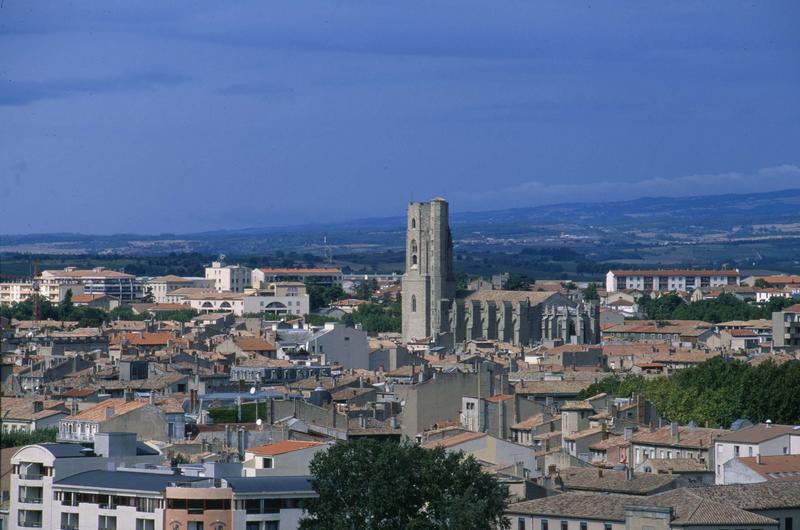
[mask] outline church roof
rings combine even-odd
[[[463,299],[467,301],[492,301],[497,303],[508,302],[514,303],[527,301],[532,306],[540,304],[546,301],[550,298],[559,293],[552,291],[522,291],[500,290],[480,290],[471,292]]]

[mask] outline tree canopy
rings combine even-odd
[[[735,419],[746,418],[754,422],[761,422],[769,419],[776,423],[800,424],[800,361],[791,361],[778,365],[770,361],[754,366],[737,360],[729,361],[717,357],[696,366],[682,370],[671,376],[646,379],[640,376],[629,375],[624,377],[612,376],[590,386],[579,394],[579,400],[603,392],[619,396],[629,396],[636,391],[652,401],[656,408],[666,419],[686,423],[692,420],[702,425],[707,421],[713,426],[728,427]]]
[[[476,460],[461,453],[447,453],[441,448],[429,450],[407,442],[360,440],[337,443],[327,450],[316,454],[311,463],[312,485],[319,496],[306,502],[307,516],[299,523],[302,530],[324,528],[331,530],[405,530],[487,528],[508,528],[509,524],[503,513],[508,492],[495,478],[483,472]]]
[[[765,318],[770,319],[773,312],[778,311],[796,302],[790,298],[772,297],[768,303],[761,305],[751,304],[729,293],[724,293],[713,299],[687,303],[679,296],[673,293],[653,299],[648,295],[641,296],[637,301],[640,310],[648,319],[657,320],[679,319],[684,320],[700,320],[713,323],[735,320],[744,320]]]
[[[390,304],[372,303],[359,305],[351,314],[345,315],[342,321],[350,326],[361,324],[363,329],[369,333],[390,332],[400,332],[402,324],[400,302],[395,302]]]

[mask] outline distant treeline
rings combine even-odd
[[[677,421],[683,424],[693,421],[703,426],[706,422],[715,427],[729,427],[734,420],[745,418],[755,423],[770,420],[775,423],[800,425],[800,361],[791,361],[778,365],[770,361],[755,366],[736,360],[731,361],[720,358],[714,358],[697,366],[682,370],[671,376],[646,379],[640,376],[628,375],[624,377],[612,376],[592,385],[578,395],[580,400],[604,392],[621,397],[631,396],[635,392],[652,401],[662,416],[671,421]]]
[[[716,298],[688,303],[682,298],[674,293],[654,299],[647,295],[642,296],[637,302],[640,310],[648,320],[700,320],[712,323],[724,322],[734,320],[771,319],[773,313],[798,302],[794,299],[779,297],[772,297],[766,304],[757,305],[746,302],[729,293],[724,293]]]

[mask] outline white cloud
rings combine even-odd
[[[462,205],[461,210],[493,208],[518,207],[570,202],[603,202],[624,200],[642,197],[683,197],[735,193],[745,193],[769,191],[800,187],[800,166],[788,163],[773,167],[764,168],[751,173],[734,172],[718,174],[701,174],[672,178],[655,177],[635,182],[611,181],[577,184],[548,184],[538,181],[528,181],[510,187],[479,192],[459,192],[453,196],[453,201]]]

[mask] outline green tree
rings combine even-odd
[[[509,521],[503,516],[508,490],[493,477],[483,472],[475,459],[460,452],[448,453],[441,448],[431,450],[406,442],[361,440],[337,443],[327,450],[316,454],[311,463],[312,485],[319,496],[304,503],[308,513],[299,523],[302,530],[324,528],[331,530],[399,530],[493,528],[510,528]]]
[[[373,293],[378,289],[378,285],[377,281],[373,279],[374,280],[369,280],[361,281],[357,283],[354,289],[354,297],[359,299],[368,301],[372,299]]]
[[[310,306],[312,311],[326,307],[333,301],[344,299],[347,295],[339,285],[330,286],[311,282],[306,284],[309,297]]]
[[[15,447],[47,442],[55,442],[58,433],[58,429],[54,427],[50,428],[38,429],[31,432],[20,431],[10,432],[3,431],[0,437],[0,447],[4,448]]]
[[[510,273],[502,285],[503,289],[508,290],[528,290],[530,286],[534,281],[533,279],[528,277],[528,275],[520,273]]]
[[[144,295],[141,300],[142,303],[154,303],[155,301],[152,287],[148,285],[145,289],[145,291]]]
[[[585,300],[590,301],[594,301],[599,300],[599,295],[597,289],[596,283],[590,283],[583,291],[583,296]]]
[[[58,310],[60,319],[63,321],[69,320],[69,316],[70,316],[73,310],[74,306],[72,301],[73,293],[69,288],[65,294],[64,299],[60,302]]]

